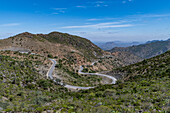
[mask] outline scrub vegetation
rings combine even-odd
[[[96,112],[100,113],[107,112],[170,112],[169,110],[170,82],[170,51],[169,51],[161,55],[143,61],[138,63],[112,70],[110,74],[114,76],[119,76],[121,79],[114,85],[101,85],[93,89],[88,90],[84,90],[76,92],[72,92],[56,83],[41,76],[34,67],[35,61],[28,60],[20,61],[16,59],[10,57],[4,56],[0,56],[0,106],[5,112],[9,111],[32,112],[30,111],[37,112],[47,111],[54,112],[56,111],[61,112],[82,112],[80,113]]]

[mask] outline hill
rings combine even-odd
[[[108,51],[113,53],[116,52],[128,52],[143,59],[150,58],[163,53],[169,50],[170,50],[170,41],[168,40],[164,41],[155,41],[144,44],[134,46],[126,47],[117,47],[110,50]]]
[[[8,39],[0,40],[0,49],[3,50],[16,50],[29,51],[33,53],[39,54],[43,56],[58,57],[62,58],[69,57],[75,57],[76,59],[85,58],[86,60],[90,60],[94,58],[99,55],[102,55],[103,51],[98,47],[95,45],[90,41],[84,38],[67,34],[66,33],[54,32],[47,34],[33,34],[26,32],[25,32],[9,38]],[[72,54],[74,55],[69,56],[68,53]],[[76,61],[79,62],[79,60]]]

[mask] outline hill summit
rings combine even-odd
[[[15,48],[19,48],[23,50],[29,50],[30,52],[38,54],[44,56],[50,56],[62,58],[74,56],[76,59],[81,59],[90,60],[97,57],[98,56],[103,54],[103,50],[102,50],[94,44],[89,40],[81,37],[72,35],[65,33],[56,32],[52,32],[48,34],[33,34],[28,32],[24,32],[15,36],[10,37],[6,39],[0,40],[0,49],[3,50],[15,50]]]

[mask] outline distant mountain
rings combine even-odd
[[[150,41],[147,41],[146,44],[154,42],[163,41],[161,40],[154,40]]]
[[[170,41],[170,38],[166,40],[157,40],[147,41],[146,44],[154,42],[163,41]]]
[[[140,42],[127,42],[117,41],[112,41],[114,42],[99,43],[94,43],[97,45],[102,49],[105,50],[109,50],[115,47],[128,47],[129,46],[143,44]]]
[[[165,41],[156,41],[148,42],[145,44],[138,45],[134,46],[126,47],[116,47],[108,51],[113,53],[116,52],[128,52],[144,59],[146,58],[150,58],[163,53],[169,50],[170,50],[170,41],[169,39]]]

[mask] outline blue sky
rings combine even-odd
[[[145,41],[159,39],[168,39],[170,36],[170,0],[0,0],[0,39],[6,38],[13,35],[24,32],[39,33],[48,33],[53,31],[57,31],[81,36],[89,39],[92,41],[113,41],[117,40],[124,41]]]

